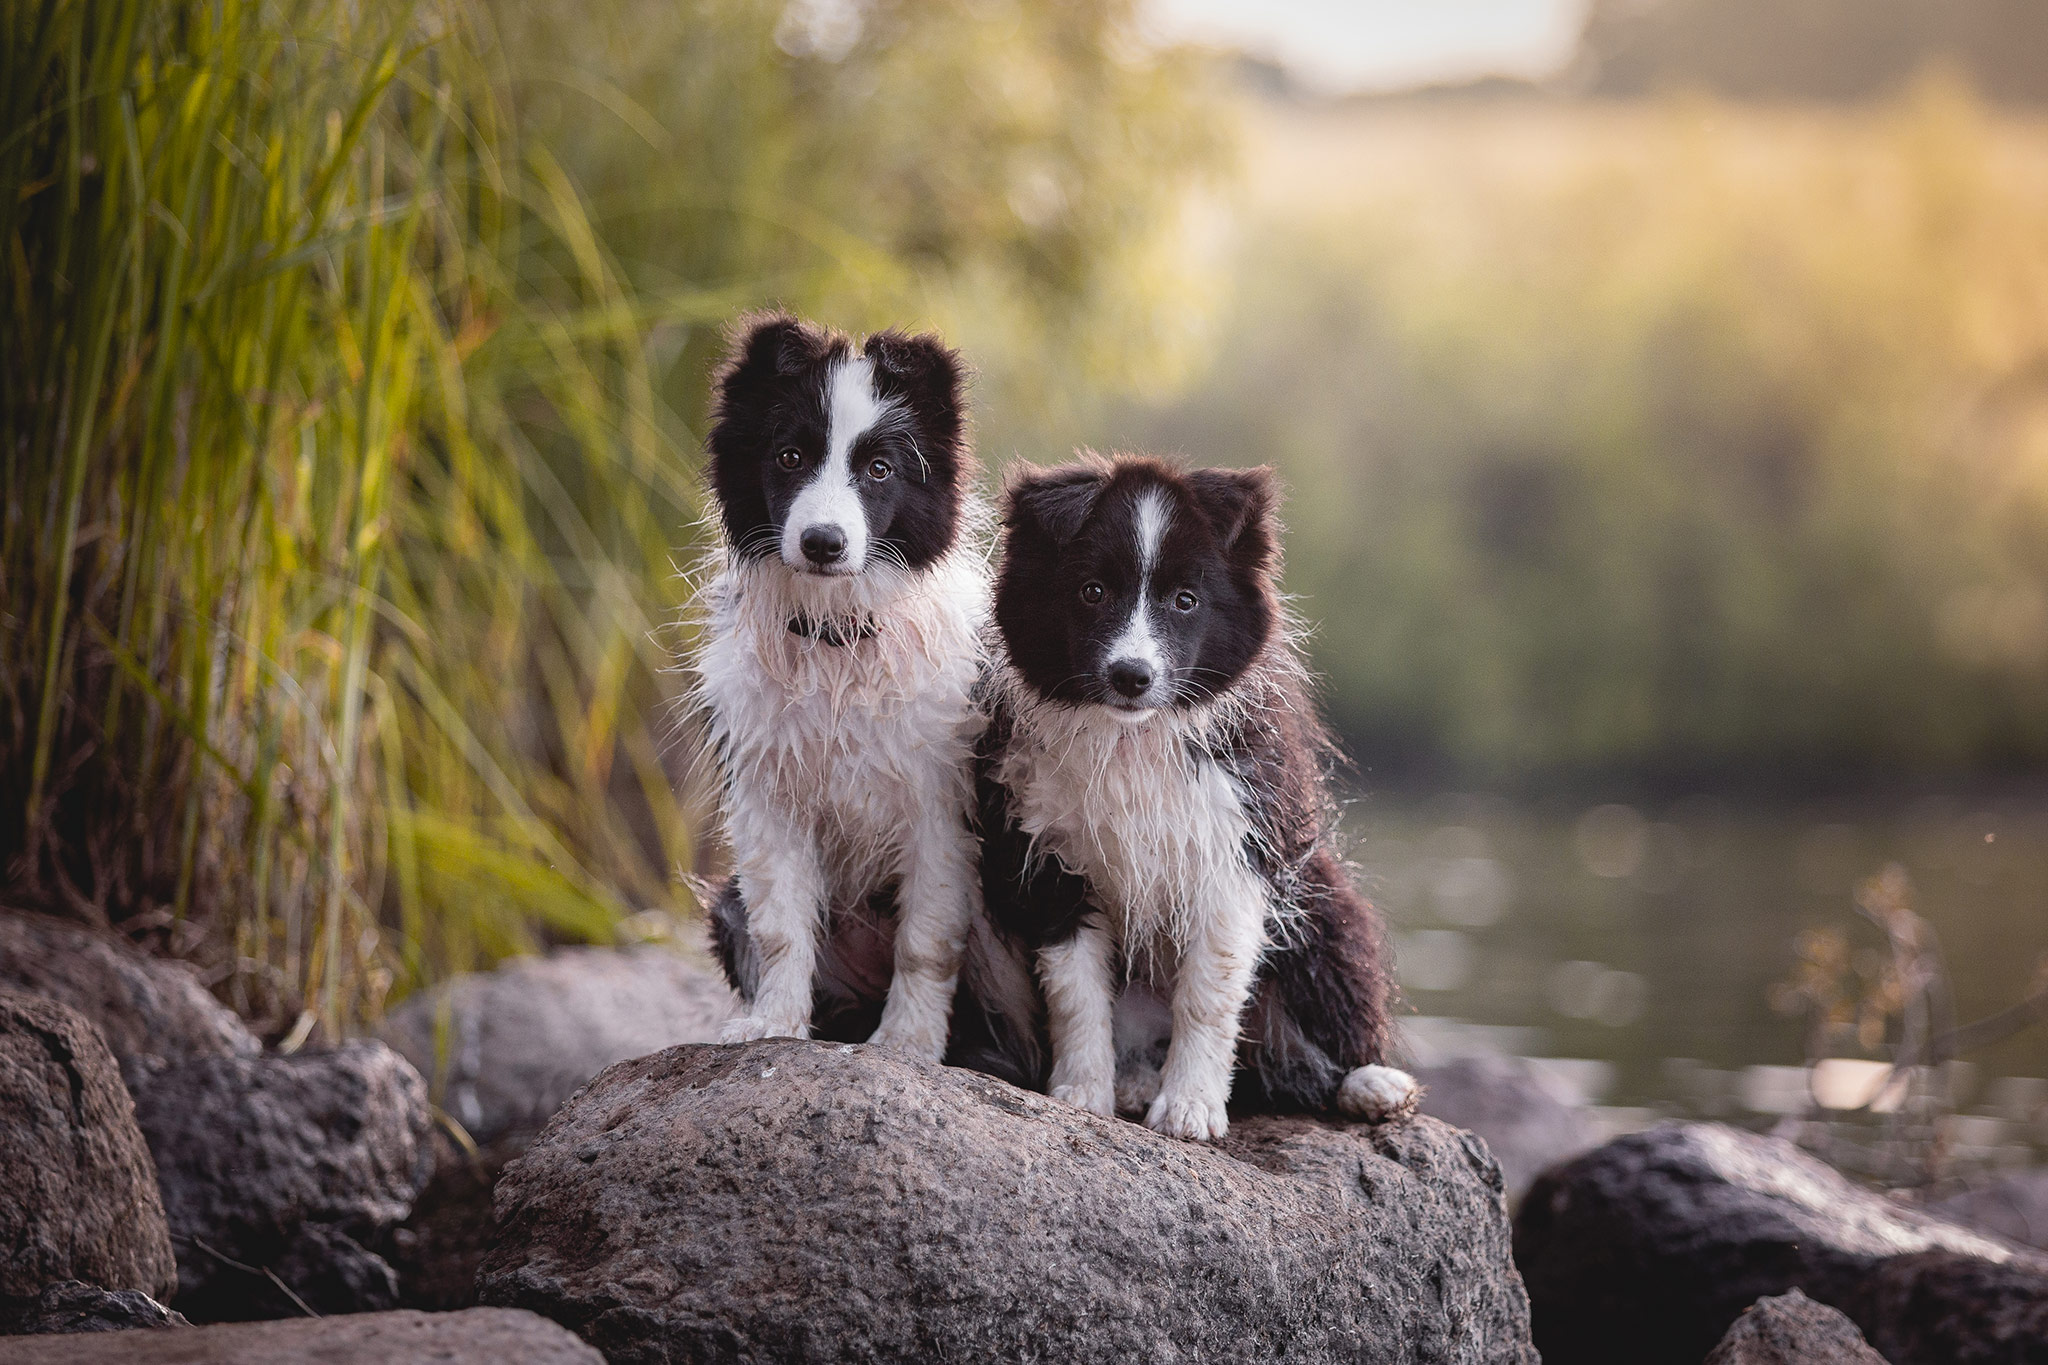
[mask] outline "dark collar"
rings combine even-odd
[[[816,620],[798,614],[788,619],[787,626],[789,633],[808,640],[818,641],[833,647],[845,647],[856,642],[873,638],[878,630],[872,618],[864,618],[849,635],[831,620]]]

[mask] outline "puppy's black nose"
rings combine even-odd
[[[803,554],[809,561],[821,567],[835,563],[843,557],[846,547],[846,536],[837,525],[815,525],[805,529],[801,534],[800,543]]]
[[[1153,673],[1150,665],[1141,660],[1133,658],[1123,658],[1110,663],[1107,674],[1112,687],[1124,697],[1134,699],[1142,695],[1153,685]]]

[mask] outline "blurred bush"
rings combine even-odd
[[[1938,82],[1868,118],[1690,102],[1634,107],[1393,108],[1266,115],[1247,160],[1265,168],[1225,269],[1240,282],[1217,330],[1214,361],[1181,391],[1114,411],[1097,424],[1105,442],[1181,449],[1206,460],[1278,462],[1292,486],[1289,587],[1304,596],[1335,718],[1379,779],[1410,763],[1500,780],[1577,768],[1713,775],[2039,768],[2048,751],[2048,136],[2034,123],[1991,118],[1961,91]]]
[[[1012,9],[995,2],[837,8],[740,0],[578,6],[415,0],[0,0],[0,582],[0,857],[6,898],[108,923],[206,963],[221,991],[258,1018],[343,1031],[426,979],[553,937],[606,939],[629,913],[678,907],[673,870],[693,863],[701,813],[676,787],[687,754],[663,756],[676,681],[665,672],[698,506],[695,419],[716,330],[739,309],[777,300],[859,325],[978,316],[1014,357],[1139,357],[1158,349],[1132,326],[1182,170],[1213,142],[1196,71],[1136,53],[1124,0]]]

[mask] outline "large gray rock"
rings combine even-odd
[[[1884,1365],[1884,1359],[1871,1349],[1853,1322],[1833,1308],[1817,1304],[1795,1289],[1781,1296],[1761,1299],[1739,1317],[1707,1359],[1704,1365]]]
[[[150,958],[124,943],[76,925],[44,916],[0,909],[0,984],[64,1002],[92,1022],[116,1057],[185,1057],[224,1054],[254,1054],[260,1042],[233,1012],[212,998],[186,964]]]
[[[2048,1362],[2048,1259],[1904,1207],[1852,1183],[1788,1143],[1713,1124],[1672,1124],[1616,1140],[1538,1179],[1522,1204],[1515,1229],[1515,1254],[1531,1298],[1536,1340],[1546,1360],[1592,1365],[1608,1362],[1691,1365],[1703,1358],[1747,1305],[1794,1288],[1847,1314],[1875,1349],[1897,1365]]]
[[[973,1072],[905,1061],[866,1047],[773,1040],[744,1047],[684,1046],[609,1068],[565,1108],[497,1184],[499,1235],[478,1276],[483,1302],[532,1308],[574,1328],[614,1361],[803,1362],[904,1360],[1205,1361],[1533,1363],[1525,1298],[1510,1260],[1499,1170],[1480,1141],[1430,1119],[1378,1128],[1298,1118],[1241,1118],[1219,1147],[1174,1142],[1133,1123],[1098,1118]]]
[[[312,1362],[318,1365],[412,1365],[416,1362],[437,1362],[441,1365],[603,1365],[603,1357],[561,1327],[531,1314],[492,1309],[440,1314],[403,1311],[321,1319],[303,1318],[156,1331],[31,1338],[7,1343],[7,1365],[277,1365],[281,1362]]]
[[[1505,1056],[1468,1056],[1414,1069],[1425,1090],[1420,1111],[1483,1137],[1503,1171],[1509,1205],[1516,1206],[1535,1178],[1550,1167],[1598,1146],[1602,1136],[1598,1125],[1583,1106],[1564,1101],[1548,1086],[1540,1072],[1524,1059]]]
[[[214,1056],[128,1067],[138,1118],[153,1155],[178,1256],[181,1310],[196,1319],[278,1316],[302,1311],[353,1312],[396,1306],[398,1291],[392,1267],[362,1245],[405,1217],[430,1172],[425,1084],[409,1063],[381,1043],[363,1040],[331,1051],[290,1055]]]
[[[2048,1251],[2048,1167],[2007,1174],[1929,1205],[1930,1212],[1973,1229],[2020,1245]]]
[[[115,1061],[91,1024],[64,1004],[10,990],[0,990],[0,1301],[0,1317],[11,1319],[53,1281],[78,1280],[109,1289],[136,1289],[165,1299],[176,1286],[176,1268],[152,1164]]]
[[[513,959],[491,972],[465,975],[405,1002],[389,1016],[381,1035],[433,1081],[442,1104],[479,1143],[491,1143],[512,1132],[537,1130],[576,1090],[608,1065],[682,1043],[711,1041],[737,1006],[722,977],[670,948],[651,945],[629,949],[569,948],[545,958]]]

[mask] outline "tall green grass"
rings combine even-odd
[[[479,16],[449,0],[265,0],[175,3],[8,0],[0,41],[1,447],[7,491],[0,546],[8,615],[0,640],[0,836],[10,897],[169,936],[175,948],[218,964],[238,1005],[283,1021],[302,1006],[335,1031],[374,1013],[387,993],[452,964],[521,947],[540,932],[604,938],[625,912],[670,901],[667,869],[690,860],[692,828],[661,763],[661,623],[672,607],[668,556],[694,517],[690,472],[654,407],[638,341],[647,321],[592,238],[579,195],[544,158],[522,154]],[[733,301],[703,297],[667,314],[714,321]]]

